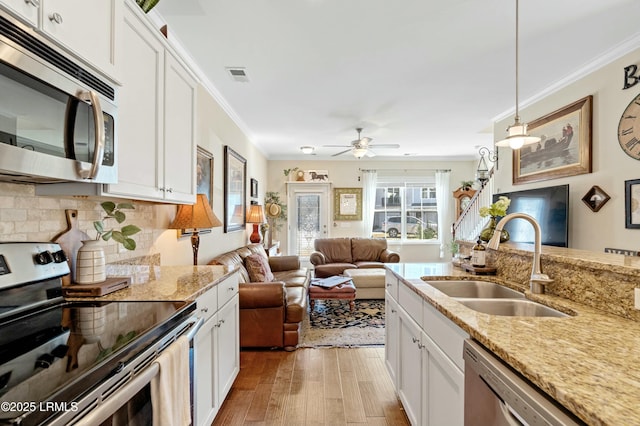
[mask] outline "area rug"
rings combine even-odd
[[[343,300],[317,300],[314,308],[303,322],[300,343],[297,347],[355,347],[378,346],[384,345],[385,332],[384,325],[384,300],[355,300],[355,308],[353,312],[349,310],[349,304]]]

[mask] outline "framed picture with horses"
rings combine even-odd
[[[540,137],[540,142],[528,145],[513,151],[513,184],[519,184],[553,179],[587,173],[591,173],[592,165],[592,96],[588,96],[529,123],[529,135]]]

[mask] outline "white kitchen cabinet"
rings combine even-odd
[[[40,5],[41,0],[0,0],[0,5],[35,28],[38,26],[38,21]]]
[[[386,289],[387,324],[392,329],[387,329],[385,353],[385,363],[407,415],[412,425],[438,426],[443,425],[462,425],[464,418],[464,365],[462,357],[462,344],[468,336],[465,332],[439,312],[401,280],[397,280],[397,290],[394,284]],[[388,291],[394,289],[397,299]],[[386,281],[394,283],[388,276]]]
[[[197,308],[205,322],[195,336],[194,345],[194,425],[211,425],[220,407],[239,372],[239,310],[238,279],[236,273],[220,283],[197,299]]]
[[[423,355],[421,339],[422,331],[418,325],[404,310],[400,309],[398,317],[398,351],[397,392],[405,410],[405,412],[412,425],[422,425],[423,388]]]
[[[165,48],[159,32],[150,27],[136,5],[127,3],[125,10],[123,35],[127,41],[123,46],[123,86],[120,90],[118,139],[118,184],[106,185],[106,194],[136,199],[182,203],[195,203],[196,182],[195,171],[195,109],[196,81],[175,57]]]
[[[398,309],[397,302],[391,297],[389,293],[386,293],[385,304],[385,361],[386,367],[394,386],[397,386],[398,356],[399,352],[398,329],[399,324],[398,315]]]
[[[119,80],[119,72],[117,58],[117,50],[120,46],[120,27],[122,20],[123,0],[2,0],[0,4],[51,40],[59,46],[72,53],[115,81]]]
[[[423,362],[426,366],[423,375],[425,379],[424,396],[424,424],[433,426],[442,425],[463,425],[464,421],[464,374],[424,332],[421,341],[423,348]]]

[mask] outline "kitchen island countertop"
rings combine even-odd
[[[568,318],[513,317],[490,315],[474,311],[440,292],[423,280],[466,279],[494,281],[515,288],[512,284],[491,276],[476,276],[467,273],[449,263],[386,264],[386,266],[411,289],[478,341],[589,425],[631,425],[640,423],[640,368],[636,355],[640,353],[640,323],[552,295],[535,295],[525,291],[526,297],[570,314]]]

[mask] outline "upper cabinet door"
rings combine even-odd
[[[119,82],[119,73],[116,67],[116,53],[122,20],[123,0],[32,0],[41,4],[41,27],[43,32],[109,76]],[[17,3],[24,0],[16,0],[12,2]]]
[[[40,0],[1,0],[0,4],[15,15],[24,20],[33,27],[37,27],[38,23],[38,16],[40,4]]]
[[[164,177],[162,173],[163,167],[163,128],[161,124],[163,117],[164,93],[163,87],[164,77],[164,47],[154,33],[131,11],[127,8],[124,15],[123,35],[127,42],[123,44],[122,52],[123,72],[123,85],[119,92],[118,129],[118,184],[107,186],[109,194],[145,199],[164,199]]]
[[[165,155],[164,171],[166,192],[165,196],[167,200],[188,203],[195,202],[196,185],[195,166],[196,153],[195,132],[196,82],[187,71],[173,55],[167,52],[165,56],[165,90],[164,131],[165,141],[164,145]]]

